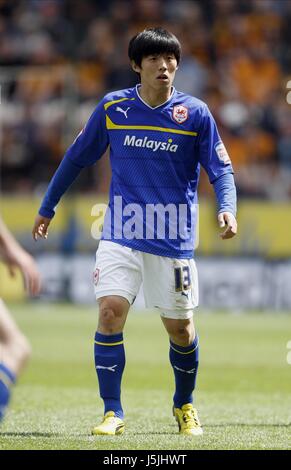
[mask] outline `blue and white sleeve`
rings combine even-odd
[[[211,184],[213,184],[218,204],[218,213],[223,212],[230,212],[236,217],[236,189],[233,174],[233,170],[230,158],[220,136],[214,119],[206,104],[202,111],[202,122],[198,143],[199,161],[207,173]]]

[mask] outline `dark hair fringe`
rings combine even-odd
[[[129,42],[128,53],[129,59],[134,61],[140,67],[143,58],[150,55],[167,53],[174,54],[178,65],[181,57],[181,45],[175,35],[164,29],[159,27],[160,28],[152,28],[146,29],[133,37]]]

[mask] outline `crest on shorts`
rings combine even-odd
[[[97,286],[97,285],[99,281],[99,275],[100,271],[99,268],[96,268],[93,274],[93,281],[95,286]]]
[[[188,109],[186,106],[182,105],[178,105],[173,107],[173,119],[180,124],[184,122],[188,119]]]

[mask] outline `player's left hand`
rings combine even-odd
[[[220,234],[221,239],[229,239],[235,236],[237,232],[237,223],[236,219],[232,213],[228,212],[222,212],[218,214],[218,221],[219,225],[221,228],[226,227],[225,231]]]

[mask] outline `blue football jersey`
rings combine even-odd
[[[234,172],[229,157],[220,137],[214,120],[206,104],[198,99],[173,89],[170,98],[163,104],[152,108],[139,97],[139,84],[137,87],[109,93],[99,103],[83,130],[66,153],[66,157],[80,167],[92,165],[102,156],[109,144],[112,173],[109,202],[104,222],[102,239],[111,240],[134,249],[158,255],[176,258],[193,258],[197,219],[197,188],[201,164],[213,183],[221,175]]]

